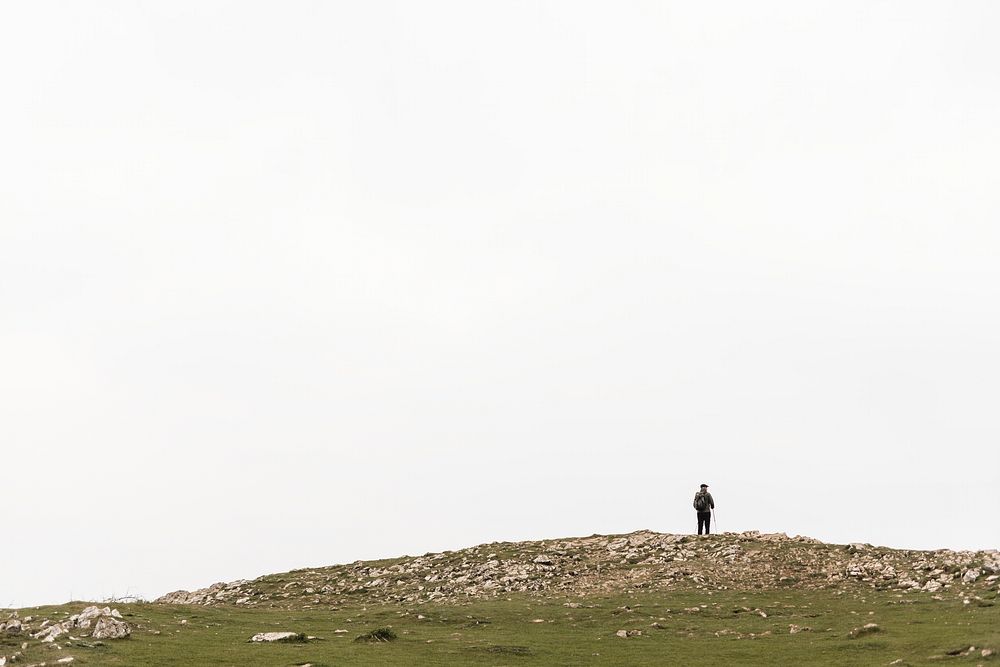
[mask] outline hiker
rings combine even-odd
[[[708,492],[708,484],[700,484],[700,491],[695,494],[693,504],[694,508],[697,512],[698,524],[698,535],[701,535],[703,526],[704,526],[704,534],[709,535],[712,515],[712,510],[715,508],[713,496]]]

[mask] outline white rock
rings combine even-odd
[[[100,617],[96,622],[91,636],[95,639],[120,639],[128,637],[131,633],[131,629],[128,623],[116,619],[109,615]]]
[[[54,624],[32,636],[36,639],[38,639],[44,642],[53,642],[57,637],[65,632],[61,624]]]
[[[70,620],[73,621],[75,626],[82,628],[89,628],[93,620],[101,616],[103,611],[96,606],[90,606],[86,608],[79,614],[70,617]],[[106,609],[109,614],[111,609]]]
[[[250,641],[253,642],[274,642],[297,637],[299,633],[291,632],[264,632],[262,633],[258,633],[253,636]]]

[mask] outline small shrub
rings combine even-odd
[[[374,643],[395,641],[398,638],[396,634],[391,628],[383,627],[384,628],[379,628],[360,636],[355,639],[356,642],[369,642]]]
[[[531,654],[531,650],[527,647],[521,646],[492,646],[487,649],[488,652],[496,654],[519,655],[527,655]]]

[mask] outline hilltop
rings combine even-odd
[[[515,593],[577,595],[607,594],[637,591],[703,590],[757,590],[793,587],[806,590],[871,588],[933,594],[950,592],[973,593],[995,585],[1000,575],[1000,552],[992,551],[900,550],[863,544],[832,545],[807,537],[747,532],[705,536],[663,534],[644,530],[627,534],[537,541],[492,543],[454,551],[300,570],[214,585],[194,592],[176,591],[158,598],[157,603],[210,605],[224,603],[238,606],[307,609],[330,604],[373,603],[413,604],[488,599]]]
[[[980,666],[996,661],[1000,644],[1000,552],[990,551],[902,550],[863,544],[831,545],[806,537],[750,532],[705,536],[662,534],[644,530],[629,534],[487,544],[454,551],[297,570],[166,594],[156,601],[104,607],[79,602],[0,613],[0,664],[36,667],[66,664],[141,667],[207,665],[340,667],[346,665],[633,665],[895,665],[940,664],[940,660]]]

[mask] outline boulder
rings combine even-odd
[[[52,642],[59,636],[63,634],[67,631],[63,626],[63,624],[53,624],[31,636],[43,642]],[[66,624],[71,624],[68,620]]]
[[[91,635],[94,639],[123,639],[129,637],[131,633],[131,629],[128,623],[108,615],[98,617],[94,625],[94,629]]]
[[[102,609],[96,606],[89,606],[79,614],[69,617],[76,627],[83,628],[89,628],[93,620],[103,616],[112,614],[111,608],[106,607]]]

